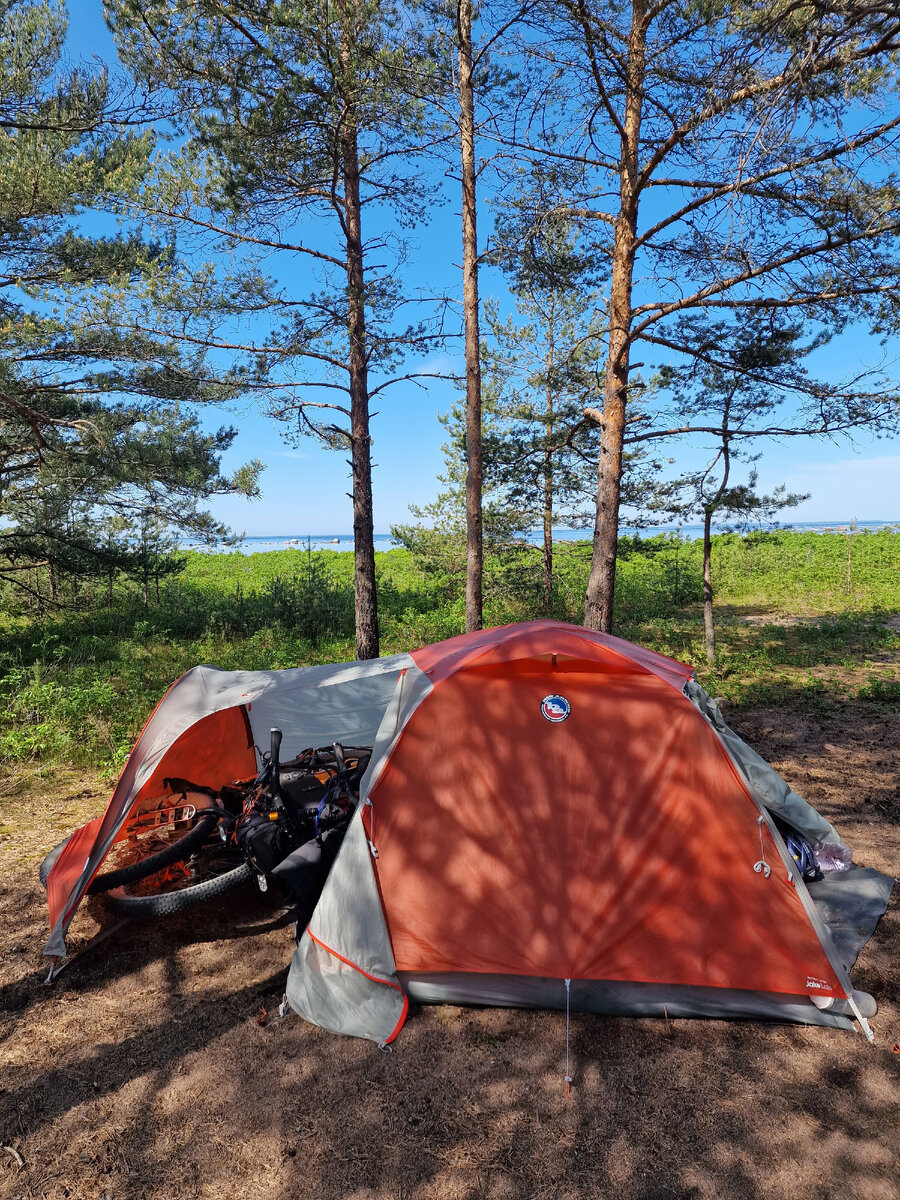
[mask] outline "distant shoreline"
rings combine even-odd
[[[249,535],[235,546],[221,545],[209,548],[195,542],[183,542],[181,549],[217,553],[264,553],[294,549],[302,551],[309,549],[347,552],[353,549],[353,534],[299,534],[277,535]],[[785,524],[778,527],[781,532],[802,532],[843,533],[896,527],[900,529],[899,520],[852,520]],[[626,535],[639,535],[648,538],[665,533],[680,533],[688,537],[702,535],[702,524],[686,524],[681,526],[667,525],[641,529],[623,524],[619,532]],[[553,528],[554,542],[591,540],[592,529]],[[397,546],[389,533],[375,533],[376,550],[389,550]],[[530,543],[539,544],[542,538],[541,530],[534,530],[527,536]],[[714,526],[714,532],[724,532],[723,528]],[[763,531],[771,526],[759,526]]]

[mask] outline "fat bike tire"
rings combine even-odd
[[[93,895],[107,892],[141,880],[168,866],[187,858],[204,843],[219,819],[219,813],[213,812],[202,816],[191,829],[164,849],[126,866],[98,875],[88,889],[88,894]]]
[[[207,839],[219,818],[218,812],[205,815],[183,836],[162,850],[126,866],[98,875],[89,886],[88,895],[95,895],[136,882],[166,867],[186,858]],[[51,871],[71,838],[67,836],[51,850],[41,863],[39,869],[39,879],[45,890]]]
[[[162,891],[147,895],[131,895],[125,885],[106,891],[103,895],[103,903],[114,916],[129,918],[155,918],[172,915],[225,894],[253,878],[255,873],[248,863],[241,863],[230,870],[216,877],[169,892]]]

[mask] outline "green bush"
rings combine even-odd
[[[7,608],[0,619],[0,756],[10,760],[62,760],[119,769],[150,710],[174,679],[202,661],[228,669],[269,669],[351,659],[354,652],[353,558],[344,552],[287,550],[260,555],[187,553],[184,572],[161,582],[159,600],[146,605],[130,583],[115,587],[110,605],[105,587],[81,585],[76,603],[63,610]],[[831,702],[831,692],[815,677],[793,682],[783,672],[825,663],[857,666],[900,647],[900,632],[886,626],[887,616],[900,610],[900,533],[718,535],[714,542],[714,575],[720,630],[716,672],[701,670],[701,678],[716,693],[737,700],[778,703],[796,696],[819,707]],[[674,535],[621,538],[616,595],[616,632],[678,659],[705,666],[701,620],[701,545]],[[377,554],[382,653],[407,650],[463,632],[465,623],[464,574],[423,568],[406,549]],[[485,563],[485,624],[501,624],[545,615],[580,623],[592,545],[586,540],[554,545],[554,595],[545,611],[539,547],[526,547]],[[861,700],[896,705],[900,684],[874,678],[857,693]],[[749,625],[734,612],[749,609],[783,614],[821,613],[816,619]]]

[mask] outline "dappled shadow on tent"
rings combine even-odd
[[[666,683],[645,672],[575,661],[552,663],[548,660],[470,668],[441,683],[414,713],[372,793],[378,878],[399,971],[464,971],[559,978],[562,1003],[564,978],[643,981],[805,994],[808,976],[839,989],[769,832],[758,825],[759,813],[712,731],[688,702]],[[569,717],[555,726],[541,717],[541,697],[558,691],[572,703]],[[767,873],[753,869],[761,859],[771,868]]]

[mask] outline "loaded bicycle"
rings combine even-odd
[[[288,762],[280,763],[281,729],[271,729],[269,749],[261,756],[262,765],[256,777],[234,781],[218,789],[181,778],[164,779],[164,792],[131,817],[105,860],[106,869],[92,880],[88,894],[101,897],[106,908],[117,917],[157,917],[173,914],[222,895],[255,878],[264,892],[273,881],[296,905],[301,929],[311,914],[359,799],[359,785],[371,755],[371,747],[346,747],[337,742],[325,747],[309,748]],[[44,886],[68,838],[48,854],[39,868]]]

